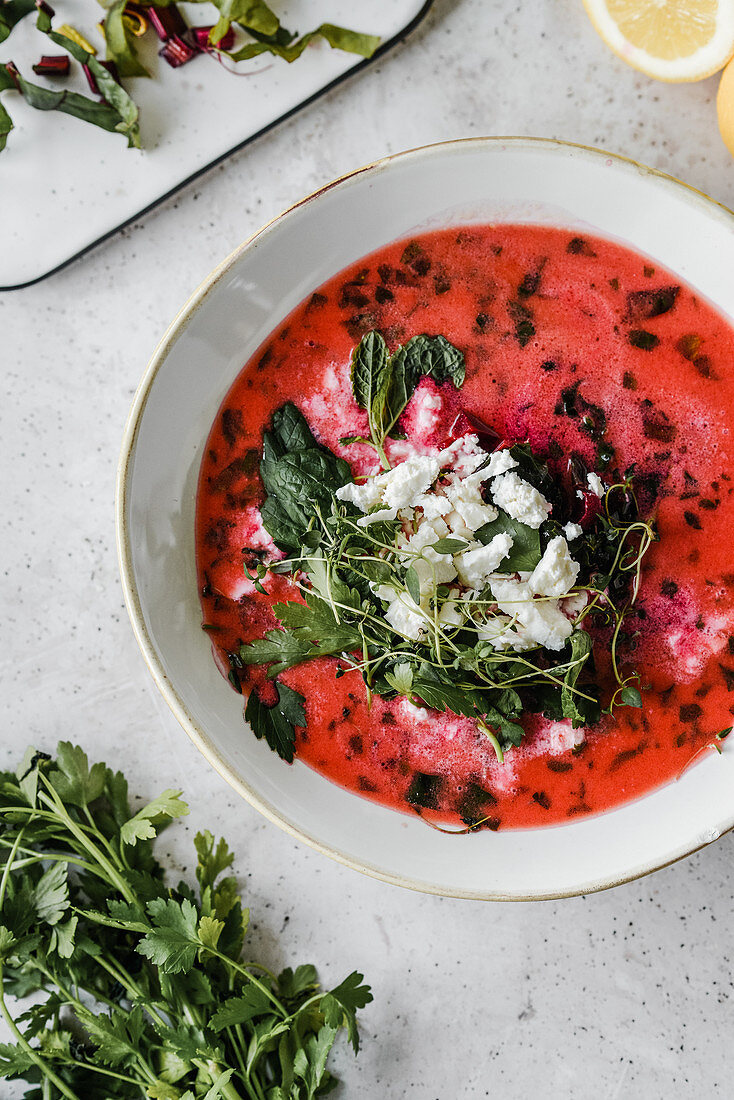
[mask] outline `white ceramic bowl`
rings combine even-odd
[[[673,179],[600,151],[543,140],[494,138],[451,142],[394,156],[345,177],[291,208],[242,246],[206,279],[171,325],[151,361],[136,396],[124,440],[118,481],[117,526],[122,582],[135,633],[158,686],[188,735],[222,776],[255,807],[289,832],[346,864],[394,883],[437,893],[483,899],[533,899],[578,894],[608,887],[657,869],[707,844],[734,825],[734,745],[720,757],[713,753],[671,785],[610,813],[556,827],[450,837],[428,828],[421,820],[384,809],[338,788],[300,763],[288,768],[243,725],[242,702],[216,670],[200,623],[193,541],[196,484],[202,448],[221,401],[244,363],[268,334],[307,295],[341,269],[392,240],[434,228],[476,222],[505,221],[547,223],[614,238],[645,253],[680,276],[729,315],[734,314],[734,214]]]

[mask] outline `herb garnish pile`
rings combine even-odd
[[[406,548],[405,515],[374,522],[336,492],[353,481],[349,464],[318,443],[300,411],[289,403],[277,410],[264,436],[261,475],[266,494],[261,510],[262,522],[286,560],[259,561],[249,574],[260,592],[269,572],[287,574],[304,599],[273,605],[281,626],[229,656],[236,687],[239,669],[251,664],[268,666],[268,677],[276,681],[277,702],[268,706],[256,685],[250,693],[245,714],[255,733],[289,763],[294,757],[297,727],[305,725],[305,697],[279,680],[281,672],[320,656],[338,657],[337,678],[353,671],[362,676],[368,692],[388,698],[403,696],[418,704],[474,719],[501,759],[508,748],[519,745],[525,732],[518,719],[525,713],[541,713],[551,719],[570,719],[575,728],[592,725],[619,705],[642,706],[635,672],[621,668],[618,650],[621,629],[637,595],[642,558],[655,535],[651,524],[640,519],[631,470],[601,490],[594,512],[570,543],[579,575],[568,595],[585,594],[566,643],[554,650],[541,645],[499,648],[487,639],[487,625],[497,621],[497,603],[489,583],[481,591],[465,592],[435,579],[428,601],[420,586],[437,555],[455,555],[477,543],[487,545],[498,535],[510,535],[513,547],[498,571],[526,577],[538,565],[548,544],[562,534],[564,526],[588,511],[587,470],[575,456],[561,478],[524,443],[511,446],[505,459],[552,507],[552,514],[535,529],[503,512],[472,534],[473,543],[452,537],[436,539],[415,553]],[[369,434],[359,440],[372,446],[386,469],[385,439],[401,437],[400,418],[422,377],[460,387],[464,379],[464,356],[443,337],[416,336],[390,354],[382,336],[372,331],[364,336],[352,355],[352,387],[357,404],[368,413]],[[405,636],[388,621],[380,594],[389,591],[426,620],[422,636]],[[595,637],[609,650],[616,686],[606,700],[597,678],[594,660]],[[444,615],[448,605],[462,608],[463,622]]]
[[[183,882],[171,887],[153,853],[152,839],[172,820],[189,813],[180,791],[168,790],[134,814],[129,807],[126,777],[99,762],[90,767],[83,749],[62,741],[54,758],[30,748],[16,774],[0,773],[0,845],[4,851],[0,879],[0,1010],[16,1041],[0,1045],[0,1076],[32,1083],[27,1100],[134,1100],[306,1100],[329,1093],[336,1082],[325,1066],[338,1031],[344,1027],[356,1053],[359,1043],[355,1012],[373,999],[357,971],[329,992],[321,992],[313,965],[286,968],[277,976],[260,964],[241,958],[249,919],[229,870],[234,858],[226,844],[206,831],[195,836],[197,890]],[[33,997],[33,1002],[14,1020],[8,998]]]
[[[50,23],[55,11],[43,0],[0,0],[0,44],[9,38],[14,27],[37,8],[36,26],[49,42],[65,51],[64,55],[42,55],[32,69],[38,74],[66,78],[70,73],[69,54],[82,68],[95,99],[63,87],[63,80],[47,87],[29,81],[11,60],[0,62],[0,92],[17,91],[33,109],[64,112],[101,128],[122,133],[131,147],[141,147],[137,105],[122,85],[121,78],[151,76],[137,55],[136,40],[154,32],[163,44],[158,53],[174,69],[205,53],[239,63],[267,53],[291,63],[299,58],[314,39],[321,38],[333,48],[370,58],[379,45],[379,38],[327,23],[301,36],[283,27],[274,11],[262,0],[192,0],[199,3],[212,3],[219,17],[212,26],[189,27],[173,0],[99,0],[106,14],[100,28],[105,42],[106,60],[97,59],[95,47],[76,28],[64,25],[54,32]],[[6,107],[0,101],[0,152],[4,149],[13,124]],[[246,37],[237,45],[233,28],[238,30]]]

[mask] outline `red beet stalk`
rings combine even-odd
[[[170,38],[159,51],[159,55],[173,68],[177,68],[189,61],[200,52],[198,46],[178,35]]]
[[[175,3],[165,7],[150,7],[146,9],[146,15],[161,41],[168,42],[171,38],[183,36],[187,30],[187,25]],[[160,55],[165,56],[162,50]]]
[[[494,451],[501,441],[500,435],[489,425],[473,414],[468,412],[460,412],[454,421],[449,431],[450,439],[455,440],[468,433],[477,435],[480,446],[487,451]]]
[[[102,95],[97,83],[96,78],[87,64],[82,65],[89,87],[93,94],[98,95]],[[115,61],[100,61],[99,63],[105,68],[116,82],[120,83],[119,75]]]
[[[68,55],[42,55],[40,61],[32,66],[34,72],[38,75],[67,76],[70,71],[70,59]]]
[[[231,49],[234,44],[234,33],[231,27],[218,42],[212,44],[209,40],[209,36],[214,26],[190,27],[190,33],[192,34],[199,49],[206,52],[214,48],[225,50]]]

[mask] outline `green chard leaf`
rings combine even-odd
[[[12,30],[18,23],[35,9],[35,0],[6,0],[0,6],[0,43],[6,40],[9,36]]]
[[[124,11],[128,0],[115,0],[108,8],[104,21],[104,34],[106,46],[106,60],[115,62],[120,76],[124,77],[135,76],[150,77],[149,73],[138,58],[133,35],[129,30],[123,18]]]
[[[66,36],[52,30],[51,18],[43,8],[39,8],[36,25],[49,39],[72,55],[79,63],[87,66],[94,77],[100,92],[108,106],[97,104],[80,96],[73,99],[74,93],[68,92],[57,93],[63,97],[58,105],[41,109],[58,109],[85,119],[105,129],[122,133],[127,139],[129,147],[140,148],[140,137],[137,106],[125,90],[111,75],[95,56]],[[105,111],[110,111],[115,118],[103,119],[101,113],[89,111],[89,103]]]
[[[250,693],[245,711],[245,719],[251,726],[256,737],[265,740],[269,747],[288,763],[292,762],[295,750],[295,727],[305,727],[306,721],[304,705],[305,698],[297,692],[278,681],[276,685],[278,700],[274,706],[268,706],[262,702],[255,690]]]

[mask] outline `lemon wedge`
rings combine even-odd
[[[721,69],[734,54],[734,0],[582,0],[596,30],[609,47],[628,64],[651,77],[668,82],[683,82],[700,80]]]
[[[734,157],[734,60],[727,65],[722,75],[717,96],[717,108],[719,128],[724,142],[731,153]]]

